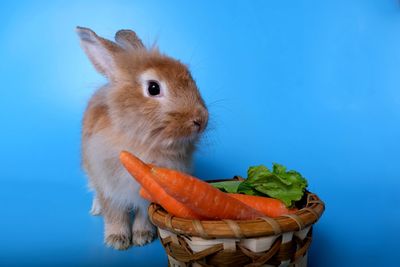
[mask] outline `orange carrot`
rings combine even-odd
[[[259,196],[255,196],[242,194],[237,194],[229,193],[229,197],[230,196],[261,212],[265,215],[273,218],[278,217],[282,215],[295,213],[298,210],[295,208],[291,209],[287,209],[284,203],[277,199]],[[140,196],[145,199],[151,202],[155,202],[150,193],[142,187],[139,192]],[[184,205],[182,203],[178,202],[180,205]]]
[[[142,187],[141,187],[139,191],[139,195],[143,198],[149,201],[150,202],[155,202],[155,201],[151,195],[147,190]]]
[[[213,219],[235,219],[240,220],[253,219],[264,216],[263,214],[240,201],[235,199],[215,188],[207,183],[189,175],[176,171],[170,169],[153,167],[153,172],[155,175],[155,179],[162,185],[166,192],[191,209],[195,212],[200,215],[209,217]]]
[[[297,209],[287,209],[284,203],[277,199],[259,196],[255,196],[242,194],[236,194],[230,193],[229,195],[234,198],[238,200],[259,211],[265,215],[269,217],[276,217],[287,214],[293,213],[297,211]]]
[[[182,203],[178,201],[175,199],[174,199],[170,201],[174,203],[174,210],[178,210],[179,211],[178,213],[182,215],[179,217],[185,218],[189,218],[185,215],[188,214],[192,214],[193,216],[191,217],[195,217],[198,219],[208,219],[203,216],[201,216],[197,214],[193,215],[195,212]],[[145,189],[142,187],[139,191],[139,195],[150,202],[154,202],[160,205],[163,205],[163,203],[159,203],[156,201],[154,199],[150,193]]]
[[[281,201],[277,199],[267,197],[247,195],[243,194],[237,194],[229,193],[229,196],[234,198],[255,209],[259,211],[265,215],[273,218],[278,217],[282,215],[295,213],[299,210],[295,208],[291,209],[286,208],[285,204]],[[155,202],[150,193],[142,187],[139,192],[140,196],[145,199],[151,202]],[[178,202],[178,205],[185,205],[180,202]]]
[[[136,180],[143,188],[150,192],[152,198],[156,202],[161,204],[165,210],[175,216],[184,218],[193,219],[203,219],[207,216],[200,216],[191,210],[180,203],[166,192],[161,186],[154,178],[150,167],[143,162],[139,159],[128,152],[124,151],[120,153],[120,160],[124,166],[128,171]]]

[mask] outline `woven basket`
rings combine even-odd
[[[311,243],[312,233],[312,225],[317,222],[324,210],[324,204],[314,193],[306,192],[303,207],[295,213],[274,218],[264,217],[254,220],[244,220],[240,221],[228,220],[201,221],[197,220],[191,220],[175,217],[168,213],[160,206],[154,203],[149,206],[149,217],[152,223],[157,226],[160,240],[168,256],[169,266],[194,266],[230,266],[307,266],[307,252]]]

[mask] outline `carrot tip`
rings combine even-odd
[[[121,151],[119,156],[121,161],[125,159],[130,156],[130,153],[124,150],[122,151]]]

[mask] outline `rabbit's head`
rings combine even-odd
[[[186,143],[194,143],[207,126],[208,118],[207,108],[187,67],[179,61],[162,54],[156,49],[146,49],[141,41],[133,31],[127,30],[121,30],[116,33],[114,42],[100,37],[94,32],[87,28],[78,27],[77,32],[81,40],[81,44],[89,58],[97,70],[107,78],[109,82],[106,94],[108,112],[112,126],[117,130],[145,144],[153,146],[173,146]]]

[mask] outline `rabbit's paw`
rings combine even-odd
[[[137,230],[132,233],[132,245],[137,246],[142,246],[149,243],[153,241],[155,237],[155,235],[154,231],[150,230],[141,230],[143,231]]]
[[[130,239],[131,238],[127,235],[121,234],[111,234],[107,236],[106,235],[105,241],[106,245],[115,249],[121,250],[125,250],[129,248],[131,244]]]

